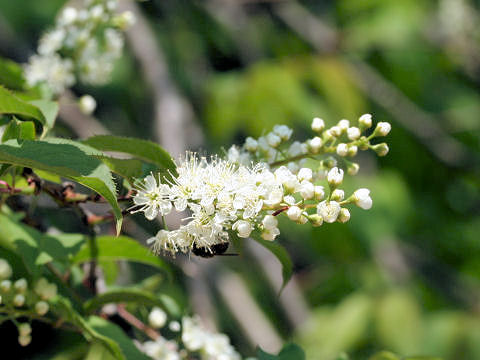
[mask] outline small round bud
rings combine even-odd
[[[357,156],[356,155],[358,151],[358,147],[355,145],[351,145],[348,147],[348,151],[347,155],[351,157]]]
[[[13,299],[13,302],[14,306],[19,307],[23,306],[25,302],[25,296],[22,294],[16,294]]]
[[[334,126],[330,128],[330,134],[335,137],[337,137],[341,135],[342,133],[342,131],[340,127],[338,126]]]
[[[311,152],[315,154],[319,152],[323,144],[323,142],[321,138],[317,136],[310,140],[309,145]]]
[[[337,221],[341,223],[346,223],[350,218],[350,213],[348,209],[344,208],[342,208],[338,216]]]
[[[306,216],[302,215],[296,222],[299,224],[304,224],[308,222],[308,218]]]
[[[278,224],[278,221],[275,216],[271,215],[266,215],[262,221],[262,224],[265,229],[272,229],[277,228]]]
[[[370,114],[363,114],[359,119],[359,124],[361,129],[366,129],[371,127],[372,125],[372,115]]]
[[[330,169],[337,166],[337,160],[333,157],[329,157],[321,161],[321,164],[322,166],[327,168]]]
[[[12,269],[9,263],[4,259],[0,258],[0,279],[5,279],[9,278],[12,274]]]
[[[280,233],[279,229],[277,228],[272,228],[270,229],[264,229],[261,234],[261,236],[264,240],[273,241]]]
[[[26,336],[31,334],[32,330],[30,324],[26,323],[23,323],[18,326],[18,331],[20,336]]]
[[[328,172],[327,177],[327,179],[328,183],[332,186],[336,186],[340,185],[343,181],[343,177],[344,173],[342,169],[337,168],[339,167],[334,167]]]
[[[331,200],[337,201],[338,202],[343,200],[344,198],[344,190],[339,189],[335,189],[332,193],[331,196]]]
[[[323,200],[325,196],[324,186],[318,186],[318,185],[314,187],[314,196],[316,200]]]
[[[72,7],[65,7],[60,16],[58,20],[59,23],[63,25],[69,25],[76,21],[78,14],[78,10]]]
[[[27,336],[19,336],[18,339],[19,344],[24,347],[29,345],[31,342],[31,336],[29,335],[25,335]]]
[[[324,142],[328,142],[329,140],[333,139],[334,135],[332,133],[330,129],[328,129],[323,132],[323,140]]]
[[[322,216],[321,216],[317,214],[313,214],[309,216],[309,219],[313,226],[317,227],[322,225],[323,224],[323,220]]]
[[[312,182],[307,181],[303,181],[301,182],[299,192],[300,194],[304,200],[308,200],[313,198],[315,194],[314,191],[315,191],[315,187]]]
[[[350,125],[350,124],[349,120],[343,119],[341,120],[340,120],[337,126],[339,127],[342,132],[346,132]]]
[[[273,132],[277,135],[283,140],[285,141],[289,139],[291,136],[294,130],[285,125],[275,125],[273,129]]]
[[[360,129],[357,127],[351,127],[347,129],[347,135],[349,139],[353,141],[358,139],[360,137],[361,133]]]
[[[354,192],[353,197],[355,204],[361,208],[367,210],[371,208],[373,202],[369,194],[370,194],[370,190],[365,188],[361,188],[359,189],[358,189]]]
[[[357,174],[359,170],[359,165],[356,163],[351,163],[348,165],[347,172],[348,174],[353,176]]]
[[[169,329],[173,332],[179,332],[181,330],[181,326],[179,322],[177,321],[171,321],[169,324]]]
[[[323,201],[317,205],[317,214],[321,216],[325,222],[330,223],[332,223],[336,221],[339,214],[341,208],[339,203],[335,201]]]
[[[323,119],[316,117],[315,117],[312,122],[311,126],[312,130],[316,132],[320,132],[325,128],[325,124]]]
[[[28,286],[27,280],[25,278],[21,278],[14,282],[14,289],[19,292],[22,293],[23,293],[27,290]]]
[[[1,292],[6,293],[10,291],[12,284],[13,283],[9,280],[2,280],[0,283],[0,291],[3,291]]]
[[[78,103],[79,107],[82,112],[83,113],[87,115],[91,115],[94,111],[97,105],[96,101],[92,96],[88,95],[85,95],[80,98]]]
[[[46,314],[48,311],[49,310],[49,306],[47,302],[43,301],[40,301],[35,304],[35,311],[38,315],[42,316]]]
[[[237,231],[239,237],[244,238],[248,238],[250,235],[253,229],[251,223],[247,221],[243,220],[239,220],[233,224],[232,229]]]
[[[376,127],[374,133],[374,135],[379,136],[386,136],[391,130],[391,124],[387,122],[379,122]]]
[[[337,147],[336,151],[338,155],[343,157],[347,155],[348,151],[348,147],[347,144],[343,143],[341,143],[337,145]]]
[[[166,324],[167,318],[165,311],[158,307],[154,307],[150,313],[149,312],[148,320],[150,325],[154,328],[161,328]]]
[[[294,221],[298,221],[302,215],[303,210],[297,206],[290,206],[286,213],[289,218],[290,219]]]
[[[297,176],[298,180],[301,181],[305,180],[307,181],[311,181],[313,177],[313,173],[311,169],[309,168],[301,168],[298,173]]]
[[[388,154],[389,150],[389,148],[387,144],[385,143],[382,143],[372,146],[372,149],[376,152],[378,156],[385,156]]]
[[[258,146],[258,142],[254,139],[251,137],[247,137],[246,142],[245,140],[245,145],[244,145],[246,150],[250,152],[254,152],[256,151]]]
[[[275,148],[276,147],[281,143],[281,138],[277,134],[270,132],[272,133],[267,134],[266,139],[268,145]]]

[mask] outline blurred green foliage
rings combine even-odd
[[[246,20],[239,35],[257,52],[253,60],[245,61],[235,25],[222,22],[202,1],[150,1],[141,3],[169,63],[170,73],[181,92],[193,104],[198,122],[206,136],[206,147],[215,152],[248,135],[259,136],[276,124],[286,124],[305,135],[313,116],[321,116],[331,126],[343,117],[355,121],[363,112],[371,112],[377,120],[392,122],[393,129],[388,140],[391,151],[387,157],[378,160],[373,156],[362,156],[359,179],[348,185],[353,189],[360,186],[371,188],[374,205],[370,211],[354,210],[348,226],[335,225],[324,228],[283,227],[280,241],[286,245],[294,261],[296,277],[312,310],[312,316],[300,329],[294,330],[284,318],[276,294],[247,258],[222,260],[222,264],[238,271],[248,282],[253,294],[282,335],[292,337],[305,349],[308,359],[330,360],[345,350],[354,359],[363,359],[383,349],[410,356],[427,355],[454,360],[480,359],[480,178],[479,174],[480,130],[480,72],[471,72],[470,67],[480,69],[478,59],[452,52],[452,45],[472,41],[453,32],[463,24],[461,20],[452,21],[452,36],[447,33],[449,24],[439,22],[441,8],[448,2],[469,5],[467,15],[480,24],[479,4],[469,0],[418,1],[375,0],[303,1],[302,6],[336,30],[340,40],[337,49],[328,54],[318,54],[308,41],[291,28],[275,10],[276,2],[248,1],[239,5]],[[94,94],[99,104],[98,118],[116,134],[152,138],[152,101],[148,87],[138,73],[134,55],[127,53],[118,65],[113,83],[100,89],[76,89]],[[416,127],[412,128],[358,86],[349,64],[350,59],[358,59],[370,65],[408,99],[430,114],[448,139],[460,142],[468,155],[465,163],[446,164],[433,153],[429,143],[422,142],[422,117],[412,113]],[[24,0],[21,7],[16,1],[0,0],[0,24],[9,29],[8,35],[0,35],[0,55],[25,63],[41,31],[50,24],[63,1]],[[244,353],[254,353],[241,336],[219,299],[220,322]],[[183,284],[165,285],[174,297],[185,303],[179,294]],[[398,359],[385,352],[374,359]],[[466,48],[479,49],[479,42],[471,42]],[[61,135],[75,137],[66,126]],[[137,223],[150,232],[152,224]]]

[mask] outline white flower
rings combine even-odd
[[[66,35],[65,30],[63,29],[56,29],[46,33],[40,38],[38,48],[38,53],[45,56],[52,55],[61,48]]]
[[[290,220],[296,221],[299,220],[302,215],[303,211],[302,209],[297,206],[290,206],[286,213]]]
[[[334,167],[328,172],[327,176],[327,180],[331,185],[336,186],[340,185],[342,183],[344,174],[343,170],[338,168],[339,167]]]
[[[276,134],[272,132],[270,133],[268,133],[266,137],[266,142],[267,140],[268,145],[275,148],[276,147],[280,144],[282,140],[281,137]]]
[[[363,209],[367,210],[371,208],[373,202],[369,194],[370,194],[370,190],[365,188],[360,188],[355,191],[353,195],[354,201],[356,205]]]
[[[244,238],[248,238],[253,229],[251,223],[247,221],[243,220],[239,220],[233,224],[232,229],[237,231],[239,237]]]
[[[79,107],[82,112],[87,115],[89,115],[93,113],[97,105],[96,101],[92,96],[88,95],[83,95],[79,100]]]
[[[379,122],[377,125],[374,133],[379,135],[382,136],[386,136],[391,131],[391,127],[390,123],[386,122]]]
[[[298,173],[297,176],[298,180],[301,181],[305,180],[307,181],[311,181],[313,177],[313,173],[311,169],[309,168],[301,168]]]
[[[350,124],[349,120],[343,119],[339,121],[338,126],[342,132],[346,132],[350,125]]]
[[[325,197],[325,193],[324,188],[323,186],[317,186],[319,185],[315,186],[314,187],[314,196],[316,200],[321,200]]]
[[[125,29],[130,27],[134,25],[136,21],[136,18],[133,12],[129,11],[124,11],[120,16],[120,24],[122,29]]]
[[[306,144],[301,143],[297,141],[294,141],[290,146],[288,150],[288,154],[293,157],[296,156],[304,154],[308,152],[308,149]]]
[[[12,269],[9,263],[4,259],[0,258],[0,279],[5,279],[9,278],[12,274]]]
[[[265,228],[262,232],[261,236],[264,240],[273,241],[280,233],[279,229],[277,228],[271,228],[269,229]]]
[[[23,293],[27,290],[28,284],[26,279],[25,278],[21,278],[14,282],[14,286],[13,284],[15,290],[21,293]]]
[[[306,181],[302,181],[301,185],[300,183],[299,191],[298,191],[300,195],[304,200],[308,200],[313,198],[314,196],[315,187],[312,182]]]
[[[293,173],[298,173],[299,169],[300,169],[299,165],[295,162],[290,162],[287,164],[287,168]]]
[[[361,133],[360,129],[357,127],[349,127],[347,130],[347,135],[350,140],[356,140],[360,137]]]
[[[35,304],[35,311],[38,315],[42,316],[46,314],[48,311],[49,310],[49,306],[47,302],[43,301],[40,301]]]
[[[183,359],[178,352],[178,347],[175,341],[167,341],[164,337],[159,337],[154,341],[148,341],[140,345],[137,345],[140,349],[142,351],[151,358],[155,360],[178,360]]]
[[[339,214],[341,208],[339,203],[335,201],[323,201],[317,205],[317,214],[321,216],[325,222],[330,223],[332,223],[336,221]]]
[[[336,151],[338,155],[343,157],[347,155],[348,151],[348,147],[347,144],[343,143],[339,143],[337,146],[337,147]]]
[[[137,183],[138,188],[136,193],[133,198],[134,204],[138,208],[131,213],[144,212],[147,219],[152,220],[159,214],[163,216],[169,214],[172,208],[172,204],[170,198],[170,186],[163,184],[158,184],[154,176],[149,174],[142,182]]]
[[[362,127],[366,128],[370,128],[372,125],[372,115],[370,114],[363,114],[359,119],[359,123]]]
[[[44,82],[51,88],[54,93],[58,94],[64,91],[65,88],[72,86],[75,82],[75,78],[73,74],[73,62],[69,59],[63,59],[56,54],[46,56],[34,55],[29,59],[29,63],[25,65],[24,73],[27,82],[29,86],[34,86],[40,83]]]
[[[348,209],[344,208],[343,207],[340,211],[340,212],[337,219],[339,222],[344,223],[348,221],[349,221],[350,217],[350,213]]]
[[[161,328],[166,324],[167,318],[167,314],[162,309],[158,307],[154,307],[150,313],[149,312],[148,320],[150,325],[154,328]]]
[[[359,165],[356,163],[350,163],[347,170],[348,174],[353,176],[357,174],[359,170]]]
[[[355,145],[350,145],[348,148],[348,156],[352,157],[356,155],[358,150],[358,147]]]
[[[0,290],[4,293],[6,293],[10,291],[12,283],[10,280],[2,280],[0,283]]]
[[[245,145],[244,145],[246,150],[252,152],[256,151],[258,147],[258,142],[254,139],[251,137],[247,137],[246,142],[245,140]]]
[[[342,129],[338,126],[332,126],[329,130],[331,135],[335,137],[339,137],[342,133]]]
[[[319,152],[323,144],[323,142],[321,138],[317,136],[310,140],[309,145],[312,152],[313,153],[315,154]]]
[[[184,317],[182,320],[182,341],[186,348],[191,351],[196,351],[202,349],[207,339],[208,333],[204,329],[200,327],[198,318],[194,318]]]
[[[289,139],[291,136],[294,130],[285,125],[275,125],[273,129],[273,132],[278,135],[281,139],[285,141]]]
[[[262,221],[262,224],[265,229],[273,229],[277,227],[278,225],[278,221],[275,216],[271,215],[266,215]]]
[[[292,195],[288,195],[284,196],[284,199],[283,199],[285,203],[289,205],[293,205],[296,204],[297,201],[296,200]]]
[[[171,321],[168,326],[171,331],[176,332],[180,331],[181,330],[181,326],[179,322],[177,321]]]
[[[59,24],[63,26],[72,24],[77,19],[78,13],[77,9],[69,6],[65,7],[60,16],[58,20]]]
[[[315,117],[312,122],[311,127],[313,131],[318,132],[322,131],[324,129],[325,125],[324,120],[320,119],[322,118]]]
[[[331,199],[337,201],[342,201],[344,198],[344,190],[339,189],[335,189],[332,193],[331,195]]]
[[[17,294],[13,297],[13,301],[12,301],[14,306],[19,307],[23,306],[25,302],[25,296],[22,294]]]

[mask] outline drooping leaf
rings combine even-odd
[[[110,169],[113,172],[125,178],[130,179],[136,178],[142,176],[142,164],[139,160],[133,159],[120,159],[109,157],[103,157],[102,160]]]
[[[126,137],[122,137],[110,135],[98,135],[85,140],[84,143],[90,146],[103,151],[112,151],[125,153],[147,162],[154,164],[160,169],[168,170],[174,174],[176,170],[176,167],[169,153],[157,144],[150,141]]]
[[[291,277],[293,270],[293,265],[290,257],[288,253],[284,247],[278,243],[261,239],[258,237],[254,237],[255,242],[256,241],[270,251],[278,260],[282,266],[282,273],[283,281],[282,286],[280,292],[281,292]]]
[[[97,258],[100,260],[124,260],[146,264],[170,272],[169,266],[161,259],[156,256],[138,242],[126,236],[120,236],[116,237],[112,236],[100,236],[96,238],[97,252]],[[91,260],[91,252],[87,244],[84,245],[73,259],[73,263],[82,263]]]
[[[29,121],[20,121],[14,117],[5,128],[2,138],[2,143],[10,139],[14,139],[33,140],[35,139],[35,126],[33,122]]]
[[[22,100],[17,97],[12,93],[0,85],[0,114],[10,114],[27,116],[35,119],[39,121],[42,125],[46,125],[46,121],[45,117],[39,108]]]
[[[58,114],[59,108],[58,102],[49,100],[42,99],[40,100],[35,100],[29,101],[29,103],[37,107],[41,111],[45,118],[46,122],[46,126],[49,128],[53,128],[56,119]]]
[[[10,60],[4,58],[0,58],[0,84],[12,89],[17,90],[22,90],[25,83],[25,80],[23,76],[23,70],[21,66],[14,62]]]
[[[122,214],[116,198],[116,189],[109,170],[107,166],[97,157],[105,156],[102,152],[80,143],[69,140],[52,138],[39,141],[32,141],[28,140],[22,141],[14,140],[10,140],[0,145],[0,162],[43,170],[68,178],[81,184],[95,191],[105,198],[111,206],[116,219],[117,233],[121,232]]]
[[[136,347],[131,339],[123,332],[121,328],[111,322],[96,316],[92,316],[88,318],[87,324],[98,333],[104,336],[109,339],[112,339],[120,348],[126,359],[150,360],[150,358],[143,353]]]
[[[166,298],[162,296],[156,296],[147,291],[135,288],[121,288],[117,289],[112,289],[98,295],[84,303],[84,308],[85,312],[90,313],[108,303],[120,303],[131,302],[151,306],[157,306],[162,308],[173,316],[179,316],[180,312],[178,308],[172,310],[168,297]]]
[[[285,345],[281,350],[278,355],[269,354],[264,351],[259,347],[257,349],[257,354],[258,360],[305,360],[305,353],[298,345],[291,343]]]

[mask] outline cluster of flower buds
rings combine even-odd
[[[10,280],[12,273],[12,269],[9,263],[4,259],[0,258],[0,313],[8,314],[12,317],[17,325],[19,336],[18,340],[21,346],[27,346],[31,341],[31,326],[27,323],[17,323],[14,318],[17,316],[26,317],[30,317],[44,316],[49,310],[48,301],[57,295],[57,285],[50,283],[44,278],[40,278],[31,289],[25,278],[21,278],[15,281]],[[20,313],[19,309],[26,310]]]
[[[241,150],[233,146],[229,151],[227,159],[212,157],[209,162],[206,158],[199,158],[194,154],[188,154],[177,168],[177,175],[170,180],[150,175],[137,183],[133,212],[143,212],[150,221],[159,215],[167,215],[174,209],[180,212],[189,209],[190,215],[187,223],[174,230],[162,230],[147,242],[152,244],[154,252],[192,252],[197,255],[209,257],[226,251],[232,232],[241,238],[248,238],[255,230],[264,240],[274,240],[279,233],[277,216],[282,215],[299,224],[309,223],[319,227],[322,223],[345,222],[350,219],[350,211],[343,206],[354,204],[367,210],[373,205],[368,189],[359,189],[347,197],[340,187],[344,177],[344,170],[337,166],[337,156],[346,164],[347,173],[353,175],[357,173],[359,166],[346,160],[345,156],[354,156],[358,150],[374,149],[379,155],[385,155],[388,150],[387,144],[371,145],[370,140],[376,137],[387,135],[390,130],[390,123],[380,122],[368,137],[361,133],[373,125],[369,114],[360,117],[358,127],[350,127],[348,120],[342,120],[336,125],[326,130],[322,119],[314,118],[311,128],[319,135],[302,143],[296,141],[288,145],[292,130],[285,126],[275,126],[274,131],[258,139],[248,138]],[[308,166],[307,159],[313,159]]]
[[[43,34],[39,41],[37,53],[31,57],[25,67],[25,77],[29,85],[33,86],[43,83],[55,94],[59,94],[75,83],[77,79],[87,84],[100,85],[108,82],[113,66],[114,61],[121,56],[124,43],[124,38],[121,31],[133,24],[135,19],[132,13],[128,11],[121,14],[116,14],[117,0],[84,0],[84,8],[65,7],[59,15],[54,28]]]
[[[180,339],[178,342],[174,340],[167,340],[165,337],[161,336],[154,341],[149,341],[142,343],[137,343],[138,348],[147,355],[153,359],[162,360],[177,360],[194,358],[209,359],[240,360],[241,358],[232,346],[229,339],[226,335],[219,333],[214,333],[203,327],[198,317],[183,317],[181,323],[177,321],[172,321],[168,323],[168,328],[170,332],[176,335],[175,337]],[[167,323],[167,315],[161,308],[155,308],[150,312],[148,320],[151,326],[156,329],[163,328]]]

